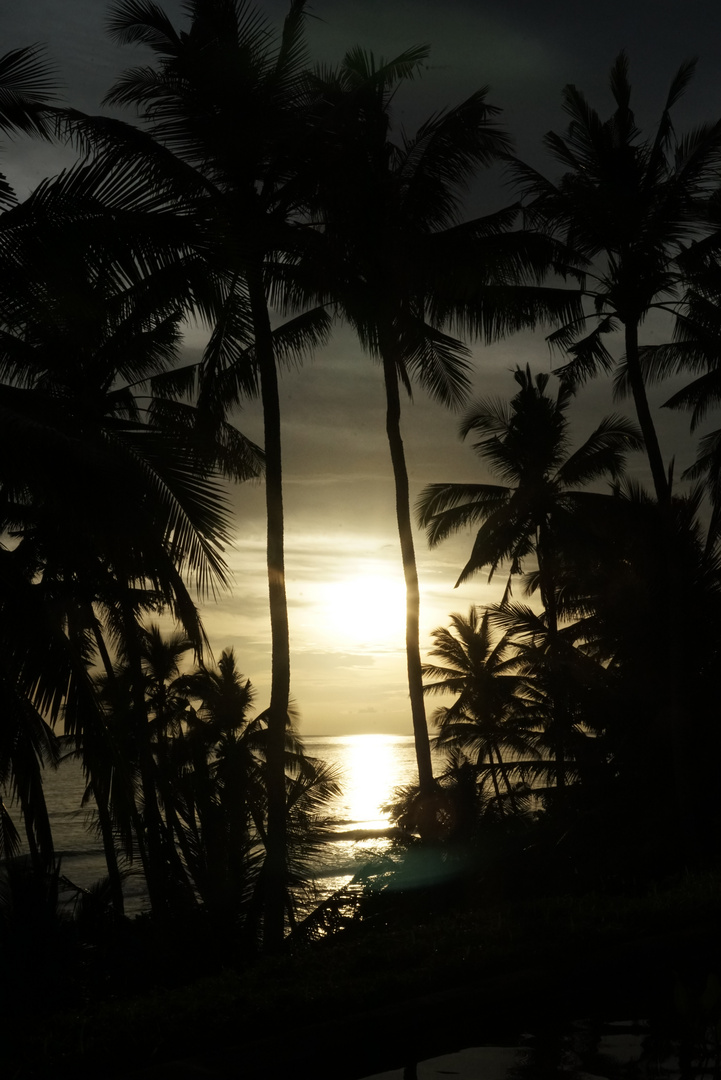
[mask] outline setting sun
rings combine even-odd
[[[325,623],[330,632],[350,645],[387,648],[393,645],[403,648],[405,629],[405,590],[403,581],[382,572],[358,575],[328,584],[323,589],[322,604]]]

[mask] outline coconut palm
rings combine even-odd
[[[515,813],[518,809],[510,774],[520,759],[537,756],[529,706],[535,702],[528,681],[517,673],[517,661],[507,635],[493,639],[490,614],[472,606],[467,617],[452,613],[450,628],[439,627],[431,633],[435,644],[428,654],[438,662],[423,664],[425,681],[425,694],[455,694],[455,700],[451,706],[442,706],[434,712],[433,721],[439,730],[437,745],[444,748],[461,749],[491,781],[499,812],[503,815],[505,801]],[[505,789],[505,795],[501,790],[499,776]],[[510,768],[506,755],[511,754]]]
[[[416,382],[435,399],[454,408],[464,401],[469,385],[469,352],[462,342],[445,331],[454,326],[492,334],[534,322],[543,308],[537,289],[523,290],[522,281],[534,281],[543,260],[524,234],[504,233],[516,216],[513,209],[486,219],[462,223],[461,202],[468,183],[478,168],[487,165],[509,150],[509,136],[494,122],[498,109],[486,102],[486,90],[480,90],[458,106],[431,117],[413,137],[393,134],[391,104],[403,81],[415,77],[427,58],[427,49],[418,46],[380,65],[360,48],[350,51],[336,70],[319,70],[317,80],[325,107],[322,118],[328,144],[315,212],[322,226],[324,244],[311,268],[314,279],[309,286],[323,301],[334,304],[355,329],[364,347],[382,366],[387,405],[386,427],[395,484],[396,512],[407,595],[406,651],[412,716],[421,791],[432,796],[433,778],[423,697],[419,637],[419,591],[409,499],[409,481],[401,430],[401,391]],[[573,305],[568,293],[559,298],[552,290],[546,298],[548,310],[556,299],[567,316]],[[514,304],[509,303],[508,285],[514,285]],[[500,301],[505,286],[506,307]]]
[[[520,388],[510,403],[482,399],[467,413],[460,430],[463,436],[473,432],[481,436],[473,447],[505,484],[433,484],[424,489],[418,503],[418,521],[425,526],[432,547],[466,526],[480,524],[469,559],[459,577],[457,585],[487,566],[491,577],[502,563],[510,566],[509,590],[512,576],[522,571],[524,561],[533,556],[537,568],[528,585],[540,595],[549,642],[554,642],[559,630],[558,589],[565,551],[583,541],[586,517],[602,510],[610,496],[579,490],[606,477],[613,479],[621,474],[626,451],[641,446],[641,435],[632,423],[618,416],[605,417],[581,447],[570,453],[570,425],[567,412],[574,393],[570,385],[562,380],[555,398],[546,392],[550,378],[546,373],[532,377],[529,367],[515,369],[514,378]],[[556,746],[559,787],[564,784],[563,736],[560,730]]]
[[[565,797],[567,783],[592,785],[605,765],[609,747],[606,738],[608,717],[614,708],[615,681],[601,662],[598,650],[598,627],[594,627],[584,586],[588,587],[589,575],[583,580],[580,562],[572,558],[579,552],[579,545],[573,545],[571,558],[560,566],[557,587],[558,614],[562,624],[550,630],[545,614],[523,603],[508,599],[488,609],[491,624],[513,650],[515,672],[527,688],[526,723],[537,731],[535,744],[540,757],[530,770],[534,777],[534,794],[543,796],[548,809]],[[584,551],[589,545],[588,531],[594,523],[588,523],[582,547]]]
[[[721,400],[721,368],[719,363],[721,336],[721,323],[719,319],[719,303],[721,299],[721,284],[717,263],[712,254],[703,266],[696,265],[682,307],[677,315],[672,342],[645,347],[642,351],[642,360],[647,378],[661,378],[671,375],[693,375],[692,381],[674,393],[663,406],[675,410],[687,410],[690,414],[690,431],[695,432]],[[710,557],[719,539],[721,524],[721,430],[705,432],[699,443],[696,462],[683,473],[683,479],[701,480],[712,505],[706,544]]]
[[[248,943],[254,947],[263,927],[266,866],[262,855],[267,844],[268,803],[267,780],[268,736],[267,712],[253,715],[254,688],[239,672],[233,649],[224,649],[217,666],[205,666],[177,679],[174,684],[181,696],[187,695],[192,705],[184,713],[181,730],[170,746],[169,765],[171,796],[175,800],[177,837],[196,888],[205,905],[217,915],[243,919]],[[320,832],[316,817],[329,798],[338,793],[338,783],[334,771],[321,762],[306,756],[290,722],[285,739],[286,802],[288,809],[288,857],[284,901],[291,926],[294,922],[295,896],[307,883],[309,858],[314,854]]]
[[[50,728],[17,678],[9,657],[9,650],[4,650],[2,680],[7,722],[4,726],[3,750],[0,756],[1,783],[12,788],[21,807],[30,854],[36,869],[48,868],[53,862],[52,838],[42,786],[42,768],[47,763],[56,763],[59,756],[57,743]],[[30,46],[9,51],[0,57],[0,130],[6,133],[22,132],[47,137],[52,133],[45,109],[57,94],[52,71],[40,46]],[[28,613],[28,594],[31,585],[22,559],[1,547],[3,584],[1,621],[15,639],[21,632],[21,616]],[[0,832],[0,854],[6,858],[18,852],[19,836],[6,807],[0,802],[2,825]],[[16,198],[4,175],[0,173],[0,209],[4,210],[16,204]]]
[[[579,448],[571,452],[571,430],[567,413],[575,392],[567,381],[561,381],[555,398],[546,392],[550,378],[546,373],[533,377],[529,366],[515,370],[514,378],[520,389],[508,404],[484,398],[469,409],[461,425],[461,435],[478,434],[473,448],[505,484],[435,484],[425,487],[417,503],[419,525],[425,526],[432,547],[466,526],[481,523],[470,556],[456,583],[460,584],[487,566],[492,576],[501,564],[510,564],[511,574],[521,573],[524,559],[533,554],[538,564],[537,586],[550,624],[556,624],[553,563],[559,548],[555,538],[562,530],[572,536],[573,520],[586,507],[604,506],[605,496],[579,490],[604,478],[615,479],[622,473],[626,452],[642,446],[642,436],[633,423],[616,415],[606,417]]]
[[[13,662],[13,642],[23,639],[30,649],[32,640],[42,632],[38,626],[37,593],[23,571],[21,554],[0,548],[0,688],[3,704],[3,720],[0,741],[0,789],[8,791],[19,808],[32,866],[37,873],[48,872],[54,865],[53,837],[43,787],[43,769],[57,765],[60,757],[59,742],[38,706],[26,681],[27,669],[20,676]],[[0,833],[0,858],[6,858],[18,853],[19,835],[8,810],[0,799],[2,826]]]
[[[304,1],[293,0],[279,36],[257,9],[237,0],[193,0],[185,7],[191,21],[188,31],[179,32],[158,5],[140,0],[124,0],[112,8],[110,29],[117,41],[146,44],[154,53],[156,66],[126,71],[107,97],[109,103],[138,106],[144,124],[143,136],[105,124],[84,125],[84,133],[125,147],[129,156],[140,154],[146,162],[149,186],[170,187],[203,225],[206,284],[196,294],[201,311],[215,326],[205,358],[207,400],[218,402],[217,377],[244,393],[259,388],[263,412],[266,465],[267,552],[272,647],[269,790],[268,903],[273,914],[266,919],[267,945],[276,949],[282,940],[285,831],[285,784],[283,754],[290,683],[290,658],[285,576],[281,440],[277,361],[282,358],[271,328],[270,303],[282,308],[285,266],[299,259],[306,234],[296,226],[304,191],[298,180],[305,154],[306,123]],[[297,353],[324,338],[330,323],[323,312],[294,320],[288,333]],[[250,356],[251,368],[241,365]]]
[[[35,45],[12,50],[0,56],[0,130],[10,134],[21,132],[48,138],[53,130],[50,105],[57,93],[52,70],[41,47]],[[4,175],[0,173],[0,211],[15,204],[16,198]]]
[[[251,713],[256,694],[250,682],[241,675],[232,649],[225,649],[216,667],[202,667],[178,680],[177,686],[192,704],[184,715],[182,729],[171,745],[171,787],[176,809],[178,836],[192,880],[204,904],[215,913],[237,917],[248,909],[262,866],[262,848],[258,842],[263,833],[267,801],[262,769],[265,757],[265,724]]]
[[[595,524],[596,539],[587,552],[577,551],[566,570],[564,589],[580,616],[585,651],[601,666],[614,698],[590,726],[603,736],[604,749],[619,787],[631,804],[648,801],[638,793],[647,788],[649,807],[660,801],[654,778],[661,774],[667,778],[662,807],[652,810],[657,821],[664,817],[689,854],[700,847],[717,818],[711,777],[717,753],[717,731],[707,704],[713,697],[718,662],[720,578],[718,552],[703,545],[701,525],[702,492],[698,487],[684,498],[674,496],[669,506],[663,506],[634,485],[624,484],[608,502],[607,512]],[[593,697],[599,698],[597,681]]]
[[[623,333],[623,368],[643,434],[657,498],[669,501],[670,484],[648,402],[639,336],[640,326],[653,310],[676,313],[683,299],[690,269],[699,258],[706,260],[718,251],[719,236],[711,196],[718,191],[721,156],[721,120],[700,126],[682,138],[676,137],[670,114],[693,77],[694,62],[684,63],[673,78],[655,134],[644,141],[632,111],[628,59],[622,51],[611,70],[610,86],[617,108],[607,120],[603,120],[573,84],[563,89],[563,104],[571,120],[564,136],[549,132],[544,145],[565,170],[555,183],[528,166],[515,161],[512,171],[528,201],[528,223],[564,240],[577,269],[585,276],[584,292],[593,305],[592,311],[555,332],[548,340],[573,356],[561,370],[577,383],[618,366],[605,341],[608,334]],[[583,327],[588,320],[596,324],[584,337]]]
[[[31,671],[22,641],[13,643],[14,659],[35,699],[47,702],[54,718],[63,702],[66,728],[82,744],[84,722],[101,722],[91,708],[87,664],[94,644],[109,675],[113,672],[106,645],[122,643],[134,672],[132,718],[146,756],[142,770],[149,841],[155,849],[148,861],[151,875],[162,870],[148,743],[138,620],[148,606],[170,608],[198,649],[203,645],[202,627],[188,585],[193,577],[202,593],[227,581],[222,549],[229,536],[229,515],[220,472],[240,478],[258,473],[258,450],[228,425],[210,430],[192,404],[155,394],[151,379],[171,379],[178,344],[180,312],[175,295],[175,251],[168,257],[157,242],[149,252],[150,223],[139,233],[137,217],[122,208],[134,181],[130,174],[108,176],[106,168],[93,161],[41,186],[26,203],[4,214],[0,231],[0,405],[5,450],[0,478],[0,527],[22,553],[30,577],[62,612],[55,621],[65,620],[66,651],[56,668],[37,657],[39,667]]]

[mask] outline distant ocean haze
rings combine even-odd
[[[372,853],[387,848],[390,840],[380,835],[389,825],[388,815],[381,808],[392,800],[395,789],[416,782],[417,776],[413,736],[376,734],[309,736],[303,739],[306,754],[337,767],[342,787],[341,794],[327,805],[327,819],[335,838],[325,845],[321,864],[317,869],[319,893],[326,895],[345,884]],[[94,828],[95,817],[92,804],[81,807],[84,784],[81,764],[77,758],[68,755],[57,770],[46,770],[45,787],[56,851],[61,860],[61,874],[75,885],[87,888],[106,875],[106,868],[100,840]],[[128,914],[138,913],[145,905],[144,881],[137,862],[131,869],[125,888]],[[14,805],[10,810],[19,828],[19,809]]]

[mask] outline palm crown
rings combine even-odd
[[[458,584],[488,565],[491,576],[501,563],[510,562],[511,574],[520,572],[523,559],[535,550],[540,562],[552,558],[547,541],[550,529],[558,534],[565,525],[570,526],[580,504],[598,497],[578,490],[604,477],[616,477],[622,469],[626,451],[641,446],[641,435],[630,421],[618,416],[606,417],[580,447],[570,453],[570,431],[567,411],[574,392],[568,384],[562,381],[555,399],[546,392],[550,376],[542,374],[533,379],[529,368],[516,370],[514,377],[520,388],[509,404],[483,399],[468,412],[460,429],[463,436],[474,433],[481,436],[473,447],[505,484],[429,484],[418,501],[418,521],[425,526],[432,546],[466,526],[481,523],[470,557],[459,578]],[[541,586],[544,603],[551,601],[543,581]]]
[[[580,275],[585,293],[593,302],[593,312],[568,323],[549,337],[552,345],[570,353],[572,359],[560,370],[578,384],[617,365],[604,340],[609,333],[623,330],[625,351],[622,384],[630,387],[644,437],[657,495],[667,499],[670,488],[646,396],[644,372],[638,336],[641,323],[652,309],[678,313],[693,264],[719,248],[711,197],[719,188],[718,171],[721,160],[721,122],[703,125],[682,138],[676,138],[670,112],[685,90],[695,70],[692,61],[681,66],[672,81],[654,137],[643,142],[632,111],[627,57],[621,52],[612,69],[610,83],[617,109],[604,121],[575,86],[566,86],[562,100],[570,122],[564,137],[550,132],[544,142],[557,162],[566,170],[555,183],[521,162],[513,162],[512,171],[528,201],[526,212],[530,224],[565,241],[569,262],[559,268]],[[588,319],[595,319],[595,327],[584,336],[582,327]]]
[[[424,686],[426,694],[454,693],[456,697],[452,705],[438,708],[432,718],[439,729],[437,745],[449,749],[460,749],[472,757],[478,769],[485,768],[490,777],[501,814],[503,805],[497,772],[502,777],[509,801],[514,806],[515,797],[504,755],[509,753],[517,765],[520,756],[537,756],[532,732],[533,718],[530,709],[532,695],[528,681],[518,674],[516,659],[509,647],[508,635],[493,640],[490,612],[481,614],[474,605],[466,618],[458,614],[452,614],[450,628],[438,628],[431,633],[435,644],[429,652],[436,662],[424,664],[424,675],[432,680]]]

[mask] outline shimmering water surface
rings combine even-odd
[[[327,844],[318,870],[319,888],[326,894],[343,885],[372,851],[385,848],[390,841],[381,837],[355,838],[357,831],[379,832],[388,826],[388,816],[380,808],[392,798],[395,788],[414,782],[416,775],[413,736],[370,734],[304,738],[306,754],[336,765],[340,773],[343,791],[327,808],[328,820],[337,838]],[[82,809],[83,776],[78,760],[71,758],[65,760],[57,771],[48,771],[44,780],[57,852],[62,858],[61,873],[80,887],[87,887],[105,875],[105,865],[100,844],[92,828],[92,809]],[[126,887],[129,912],[140,910],[145,903],[142,876],[131,874]]]
[[[369,734],[362,735],[309,738],[305,740],[306,753],[337,765],[341,775],[342,793],[328,808],[328,816],[335,838],[327,845],[317,872],[320,892],[326,895],[343,886],[372,854],[388,847],[390,840],[374,835],[388,828],[389,818],[383,807],[392,799],[395,789],[416,782],[417,775],[413,736]],[[362,831],[372,834],[364,838],[357,837]]]

